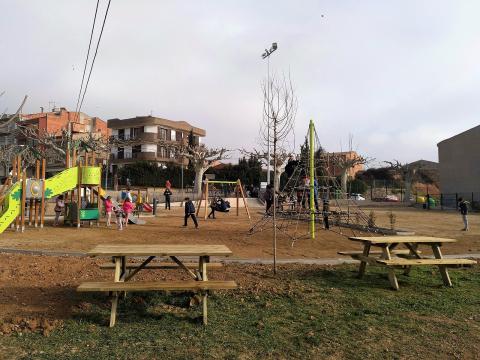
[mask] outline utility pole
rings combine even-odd
[[[271,155],[270,142],[270,124],[268,124],[267,129],[267,184],[270,184],[270,166],[271,158],[270,160]],[[272,45],[270,49],[265,49],[265,51],[262,55],[262,59],[267,59],[267,82],[268,84],[270,80],[269,63],[270,55],[278,48],[277,43],[272,43]],[[269,86],[267,86],[267,91],[269,90]],[[269,95],[267,92],[267,97],[269,97]],[[269,108],[268,111],[270,112]]]

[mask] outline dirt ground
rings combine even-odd
[[[43,250],[66,252],[84,252],[98,244],[112,243],[165,244],[224,244],[232,250],[235,258],[244,259],[272,259],[272,235],[271,222],[258,226],[253,236],[247,233],[262,217],[260,208],[252,209],[252,221],[242,211],[238,218],[233,210],[230,214],[218,214],[217,219],[205,221],[201,218],[199,229],[195,229],[190,219],[188,228],[183,228],[183,208],[174,208],[170,211],[161,210],[156,217],[145,217],[146,225],[131,225],[123,231],[117,231],[114,226],[106,229],[104,221],[99,226],[85,227],[80,229],[68,227],[52,227],[49,222],[44,229],[27,228],[23,234],[9,229],[0,235],[0,248],[9,248]],[[457,243],[444,246],[444,254],[456,254],[480,253],[480,214],[470,215],[471,231],[461,232],[462,222],[459,214],[454,212],[428,211],[419,209],[394,207],[393,211],[396,216],[396,228],[413,231],[417,234],[453,238],[458,239]],[[292,238],[279,231],[277,255],[279,259],[338,258],[337,251],[359,249],[359,244],[348,241],[348,236],[362,234],[348,229],[332,227],[331,231],[325,231],[318,225],[316,239],[312,241],[308,237],[308,224],[304,222],[292,222],[288,228],[289,233],[298,237],[305,236],[292,244]],[[376,221],[379,226],[390,227],[389,208],[375,208]],[[371,209],[365,209],[367,214]]]
[[[190,222],[187,228],[182,227],[183,209],[175,209],[170,212],[161,211],[156,218],[146,216],[147,225],[130,225],[125,231],[118,231],[114,228],[106,228],[103,222],[100,227],[75,228],[46,226],[43,230],[28,228],[23,234],[10,229],[0,235],[0,248],[35,249],[70,252],[84,252],[99,243],[137,243],[142,244],[161,243],[170,244],[185,243],[208,244],[225,244],[232,250],[236,258],[272,258],[272,231],[265,230],[250,236],[246,233],[261,217],[259,208],[252,211],[254,217],[251,221],[242,213],[238,219],[234,214],[220,214],[216,220],[200,221],[200,228],[196,230]],[[74,256],[48,256],[9,254],[0,254],[0,324],[5,327],[0,332],[10,332],[14,327],[24,332],[27,327],[40,328],[44,333],[61,324],[62,319],[69,318],[76,308],[84,306],[74,288],[82,281],[111,279],[111,272],[101,271],[97,265],[105,260]],[[457,243],[445,246],[444,253],[456,254],[480,253],[480,215],[475,214],[470,217],[472,231],[461,232],[461,217],[456,213],[395,208],[397,227],[424,235],[432,235],[459,239]],[[337,250],[358,249],[358,245],[347,240],[347,236],[352,234],[351,230],[345,230],[343,234],[336,233],[340,230],[334,227],[333,231],[319,230],[315,240],[303,239],[296,242],[292,248],[292,240],[280,233],[278,244],[278,255],[279,259],[338,258]],[[243,287],[253,286],[273,289],[283,284],[273,280],[269,266],[237,265],[227,265],[226,271],[212,272],[212,278],[234,278]],[[379,226],[389,226],[389,212],[385,209],[375,209]],[[176,271],[159,273],[162,279],[181,276]],[[138,279],[148,279],[150,272],[144,272]],[[298,235],[306,231],[306,224],[301,224]],[[304,265],[291,265],[288,269],[298,268]]]

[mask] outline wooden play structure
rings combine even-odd
[[[209,186],[211,184],[226,184],[235,185],[236,208],[236,215],[239,216],[239,201],[240,197],[242,198],[246,213],[249,219],[251,219],[250,213],[242,185],[240,179],[233,181],[213,180],[205,179],[202,189],[202,193],[199,201],[196,213],[197,217],[199,215],[200,209],[202,206],[202,201],[204,204],[204,219],[207,220],[208,213],[208,209],[210,205]]]
[[[72,149],[66,156],[66,169],[48,179],[45,178],[46,172],[46,160],[38,156],[35,165],[34,177],[27,178],[27,166],[22,167],[22,155],[16,155],[12,160],[12,171],[1,190],[0,199],[2,210],[0,214],[0,234],[11,224],[17,230],[25,231],[26,218],[28,213],[28,225],[43,228],[45,221],[46,201],[61,194],[65,194],[65,223],[79,227],[82,221],[98,221],[100,216],[101,198],[104,192],[101,188],[101,167],[97,165],[96,152],[91,152],[87,149],[83,149],[83,158],[78,155],[78,149]]]

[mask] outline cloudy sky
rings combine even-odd
[[[480,40],[480,1],[405,0],[391,1],[279,1],[244,0],[240,1],[181,1],[113,0],[83,109],[87,114],[107,119],[151,114],[174,120],[185,120],[207,130],[206,144],[233,148],[256,147],[262,110],[261,81],[266,77],[267,63],[259,55],[276,40],[279,48],[271,57],[271,71],[278,74],[291,72],[299,103],[293,143],[299,145],[306,133],[309,119],[314,119],[321,143],[329,151],[347,149],[349,133],[354,136],[354,149],[378,161],[396,159],[407,161],[420,159],[437,160],[437,142],[479,124],[480,104]],[[0,100],[0,108],[15,109],[24,94],[30,95],[24,112],[34,112],[54,101],[56,105],[74,109],[81,78],[96,1],[0,0],[0,51],[0,89],[7,92]],[[104,12],[107,0],[101,0],[100,15]]]

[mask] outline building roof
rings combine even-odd
[[[476,131],[480,131],[480,125],[478,125],[474,127],[460,133],[449,138],[443,140],[436,144],[439,146],[443,143],[445,143],[456,140],[456,139],[464,136],[469,134],[471,132]]]
[[[195,127],[185,121],[178,121],[170,120],[162,118],[150,116],[138,116],[134,118],[122,119],[117,118],[108,120],[108,128],[114,129],[118,129],[130,127],[158,125],[173,129],[173,130],[177,129],[182,130],[188,132],[192,130],[195,135],[202,136],[206,136],[206,131],[203,129]]]

